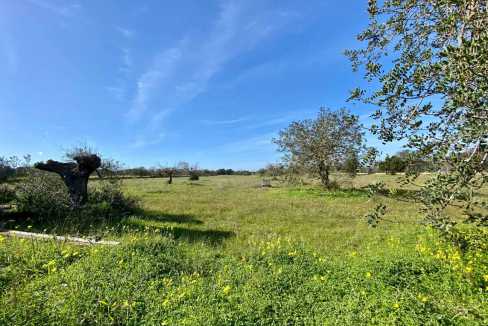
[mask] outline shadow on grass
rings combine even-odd
[[[376,193],[378,195],[402,201],[411,202],[416,202],[418,201],[421,194],[421,190],[405,189],[397,188],[394,188],[390,189],[384,189]],[[361,188],[365,191],[368,192],[368,186]]]
[[[164,213],[157,211],[142,211],[140,216],[137,217],[146,220],[150,220],[160,222],[176,223],[195,224],[204,224],[201,220],[196,219],[193,215],[183,214],[174,214]]]
[[[186,227],[171,225],[161,225],[161,223],[151,224],[155,220],[149,220],[139,217],[132,217],[123,221],[123,225],[127,227],[126,229],[132,232],[136,231],[162,235],[178,240],[183,240],[191,243],[198,242],[205,242],[214,245],[219,244],[225,239],[234,237],[235,233],[230,231],[218,230],[197,229]]]
[[[340,188],[340,187],[328,189],[317,187],[304,187],[282,188],[272,188],[274,194],[281,196],[300,198],[326,198],[324,199],[362,198],[366,199],[372,195],[370,186],[366,186],[359,188],[352,187],[348,188]],[[414,202],[418,201],[420,193],[419,190],[392,188],[383,188],[374,192],[375,195],[386,197],[401,201]]]
[[[178,240],[190,242],[203,242],[214,245],[220,244],[224,240],[235,236],[235,232],[220,230],[213,230],[197,229],[190,227],[175,225],[175,223],[179,224],[202,225],[202,221],[191,215],[162,213],[157,211],[140,211],[131,216],[109,217],[104,218],[92,216],[85,216],[81,218],[68,218],[63,220],[51,221],[40,221],[30,218],[29,214],[12,211],[4,211],[0,213],[0,229],[16,230],[39,233],[45,233],[61,235],[73,235],[89,237],[103,238],[117,236],[123,236],[124,234],[135,233],[156,234],[166,236]]]

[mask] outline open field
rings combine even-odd
[[[0,238],[0,283],[1,297],[0,324],[91,324],[205,325],[302,324],[405,324],[482,325],[488,323],[488,274],[479,260],[459,257],[459,252],[442,244],[433,233],[419,224],[418,204],[400,197],[380,198],[389,208],[388,221],[373,229],[368,227],[362,216],[376,204],[361,187],[381,179],[391,187],[398,186],[397,177],[384,175],[362,175],[352,180],[343,180],[352,190],[324,191],[312,186],[298,188],[275,182],[273,188],[261,189],[260,178],[239,176],[204,177],[194,183],[180,177],[170,186],[162,179],[130,179],[124,181],[125,192],[141,197],[144,210],[140,215],[127,217],[119,222],[89,229],[85,233],[121,241],[122,245],[110,247],[86,247],[41,241]]]

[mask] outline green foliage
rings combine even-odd
[[[195,181],[199,180],[199,175],[197,173],[193,172],[191,174],[190,172],[189,180],[191,181]]]
[[[477,298],[471,283],[463,279],[464,272],[469,265],[460,262],[460,271],[451,268],[451,261],[437,256],[439,249],[432,255],[427,242],[418,244],[418,253],[413,249],[409,254],[400,239],[390,238],[383,241],[383,255],[373,255],[369,252],[353,250],[343,257],[335,257],[320,253],[302,243],[279,237],[253,242],[253,249],[241,255],[221,255],[204,246],[194,247],[146,232],[144,237],[133,237],[123,246],[112,248],[94,248],[74,256],[74,249],[67,247],[62,255],[52,245],[35,243],[35,247],[45,253],[36,259],[36,264],[23,265],[17,260],[2,262],[31,277],[5,283],[4,288],[18,287],[14,295],[7,292],[1,298],[0,323],[12,325],[31,324],[61,324],[66,325],[87,324],[130,325],[142,324],[187,325],[266,324],[314,324],[318,321],[327,324],[484,324],[486,313],[481,296]],[[29,246],[15,241],[0,249],[0,253],[7,258],[11,255],[7,248],[16,249],[28,257],[31,253]],[[27,272],[32,265],[40,272]],[[452,252],[446,251],[446,257],[453,257]],[[459,310],[467,305],[471,308]]]
[[[386,205],[382,204],[377,204],[374,209],[369,212],[364,216],[367,220],[368,225],[372,227],[377,227],[379,223],[383,218],[386,213],[386,209],[387,209]]]
[[[0,204],[6,204],[12,201],[16,198],[15,191],[15,190],[13,187],[6,184],[0,184]]]
[[[18,212],[27,213],[37,223],[47,223],[51,225],[55,225],[60,222],[67,223],[78,223],[83,221],[83,224],[88,224],[116,218],[120,220],[125,216],[138,210],[138,201],[134,198],[123,193],[120,182],[115,179],[109,179],[96,182],[91,191],[88,202],[84,206],[73,209],[66,187],[62,181],[58,176],[49,173],[39,172],[34,172],[25,179],[18,183],[16,187],[17,197],[15,201]]]
[[[20,212],[29,213],[34,218],[40,221],[58,221],[67,217],[71,212],[71,203],[66,186],[58,176],[48,173],[34,171],[31,175],[17,184],[16,189],[17,196],[16,201],[17,210]]]
[[[344,171],[348,173],[350,177],[354,177],[358,174],[357,173],[361,166],[361,163],[358,156],[358,153],[354,151],[351,151],[347,156],[343,167]]]
[[[349,113],[346,109],[342,109],[334,111],[322,107],[316,119],[293,122],[288,127],[280,132],[278,138],[273,141],[279,146],[279,150],[285,154],[284,158],[285,162],[289,165],[297,166],[304,171],[319,177],[324,187],[330,187],[329,178],[331,172],[333,168],[337,168],[344,162],[351,151],[358,152],[361,148],[363,139],[358,117]]]
[[[370,0],[369,5],[370,25],[357,38],[366,44],[363,49],[347,51],[355,70],[363,67],[366,80],[372,82],[372,91],[356,89],[350,97],[379,107],[374,116],[379,122],[371,129],[384,141],[407,139],[409,147],[415,149],[419,154],[430,157],[433,163],[439,170],[425,186],[422,198],[426,219],[445,233],[451,231],[456,222],[452,208],[461,206],[468,222],[484,220],[487,215],[486,209],[473,194],[488,181],[486,167],[488,163],[488,82],[486,75],[488,64],[488,8],[486,1],[476,0],[448,1],[408,0],[382,1]]]
[[[120,215],[133,213],[138,210],[139,206],[138,200],[123,193],[120,181],[114,179],[110,180],[99,181],[90,191],[88,205],[96,205],[108,207],[112,214],[116,214]]]
[[[377,164],[377,160],[380,153],[379,152],[376,148],[372,147],[367,147],[364,154],[362,158],[362,164],[366,169],[369,174],[374,172],[375,169]]]
[[[380,162],[379,165],[379,170],[384,172],[388,174],[392,174],[393,175],[400,172],[404,172],[407,166],[407,162],[398,156],[394,155],[395,156],[387,156],[384,161]]]

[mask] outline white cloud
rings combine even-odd
[[[175,110],[206,91],[211,80],[220,72],[224,70],[227,63],[231,60],[254,48],[258,44],[285,25],[291,18],[278,11],[267,11],[257,10],[245,2],[230,1],[222,3],[218,16],[211,32],[202,37],[198,37],[194,35],[181,39],[174,47],[164,50],[156,55],[148,69],[138,78],[132,104],[127,116],[131,122],[136,122],[142,119],[154,120],[154,108],[169,110]]]
[[[130,123],[143,122],[146,127],[134,143],[137,147],[150,146],[163,140],[158,135],[161,129],[164,119],[172,112],[187,104],[206,91],[212,79],[223,70],[230,61],[253,49],[259,44],[279,30],[290,21],[293,15],[284,15],[282,11],[276,10],[259,10],[248,2],[227,1],[222,3],[220,10],[211,31],[203,36],[189,35],[179,40],[175,46],[165,49],[156,55],[149,66],[138,78],[135,87],[135,93],[131,101],[131,106],[126,115]],[[208,120],[202,122],[211,125],[218,125],[233,124],[245,121],[240,119],[214,121]],[[159,139],[156,143],[153,139]]]
[[[136,86],[136,94],[132,101],[132,106],[127,115],[131,120],[138,120],[147,109],[148,102],[163,81],[168,79],[176,65],[177,61],[181,58],[181,50],[178,48],[172,48],[159,54],[154,60],[150,68],[139,77]]]

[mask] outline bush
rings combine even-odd
[[[124,195],[121,188],[120,182],[114,180],[98,182],[95,187],[90,189],[88,204],[74,209],[68,194],[67,188],[59,177],[48,173],[35,172],[24,181],[17,186],[17,198],[16,200],[18,212],[30,213],[32,219],[38,222],[46,222],[69,221],[75,224],[82,222],[87,225],[112,219],[116,217],[120,218],[137,210],[138,206],[138,201],[131,197]]]
[[[195,173],[191,173],[189,177],[190,182],[191,181],[195,181],[199,180],[199,175]]]
[[[48,173],[38,172],[34,172],[17,186],[17,195],[16,202],[18,211],[31,214],[33,218],[40,221],[49,220],[57,220],[65,218],[71,214],[71,203],[66,186],[59,177]]]
[[[5,184],[0,184],[0,204],[5,204],[10,202],[14,200],[15,198],[15,190],[11,187]]]
[[[111,213],[123,214],[128,213],[132,213],[138,209],[139,205],[138,201],[135,198],[127,196],[123,193],[120,182],[116,180],[111,180],[107,181],[102,181],[97,184],[94,188],[89,195],[88,205],[95,205],[108,207]]]

